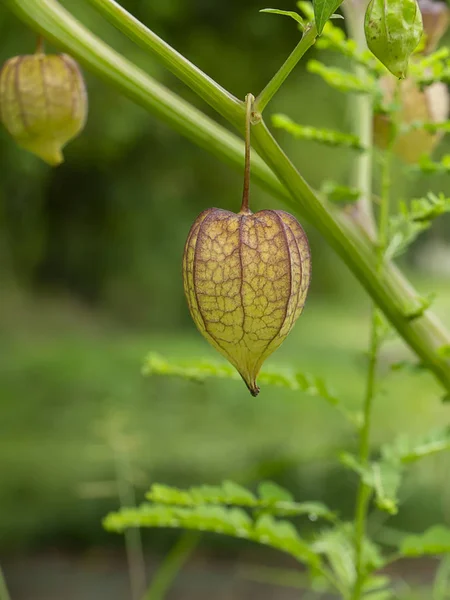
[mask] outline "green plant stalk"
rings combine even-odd
[[[360,140],[362,146],[367,149],[364,153],[359,154],[355,160],[352,185],[361,192],[357,204],[357,219],[372,240],[376,240],[376,226],[372,206],[372,157],[373,135],[373,100],[369,94],[355,94],[351,97],[352,115],[355,115],[354,122],[354,132]],[[342,5],[348,30],[350,36],[355,42],[359,51],[367,49],[364,31],[364,12],[355,0],[348,0]],[[357,63],[354,68],[355,75],[362,78],[366,75],[366,67]]]
[[[442,558],[440,565],[437,571],[433,587],[432,600],[448,600],[449,596],[450,580],[450,557],[448,555]]]
[[[131,591],[131,596],[133,600],[139,600],[147,587],[146,578],[146,571],[141,534],[139,527],[125,530],[125,542]],[[129,480],[131,468],[128,459],[126,447],[119,438],[111,440],[111,446],[113,450],[120,505],[123,508],[129,508],[136,507],[136,501],[134,489]]]
[[[144,595],[142,600],[163,600],[179,572],[197,546],[200,539],[200,534],[189,531],[182,534],[174,546],[165,558],[152,580],[150,587]]]
[[[375,393],[376,375],[382,339],[380,328],[380,321],[381,315],[374,304],[372,310],[370,347],[369,352],[369,360],[364,408],[363,424],[360,434],[360,441],[359,460],[364,469],[368,469],[370,457],[370,439],[372,412]],[[363,552],[364,540],[366,533],[367,517],[369,505],[372,494],[372,490],[361,478],[356,502],[355,521],[355,553],[356,579],[353,591],[352,600],[360,600],[366,576],[364,571]],[[381,272],[385,259],[385,253],[388,241],[390,206],[390,196],[392,184],[391,173],[393,154],[393,145],[397,136],[393,135],[385,152],[382,171],[382,179],[381,202],[378,231],[377,256],[378,260],[377,269]]]
[[[9,593],[3,573],[3,572],[0,566],[0,600],[11,600]]]
[[[306,29],[300,41],[288,58],[256,99],[255,106],[255,111],[262,113],[273,97],[282,85],[291,72],[305,53],[315,42],[317,38],[317,30],[315,24],[311,23]]]
[[[394,265],[386,264],[379,275],[376,266],[376,251],[357,225],[333,206],[323,204],[306,183],[278,146],[264,124],[253,126],[254,146],[264,160],[253,154],[252,174],[257,182],[283,200],[298,215],[309,220],[343,259],[406,342],[441,382],[446,389],[450,391],[450,370],[448,362],[437,352],[439,348],[450,343],[450,335],[436,317],[428,310],[420,319],[411,320],[407,315],[421,306],[420,299],[415,291]],[[109,47],[83,26],[54,0],[1,0],[22,20],[59,47],[69,52],[85,66],[182,134],[228,163],[242,170],[244,162],[244,144],[233,135],[161,85]],[[232,122],[243,131],[245,118],[245,108],[243,102],[240,123]]]

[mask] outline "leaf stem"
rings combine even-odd
[[[252,115],[255,98],[252,94],[247,94],[245,99],[246,105],[245,132],[245,157],[244,178],[243,195],[240,213],[250,214],[249,205],[250,174],[251,160],[251,137]]]
[[[43,36],[42,35],[38,35],[35,53],[36,54],[43,54],[45,51],[45,41]]]
[[[195,533],[188,531],[181,535],[176,543],[167,555],[152,580],[150,587],[143,596],[142,600],[163,600],[179,572],[197,546],[201,537],[200,533]]]
[[[139,528],[130,528],[125,531],[125,543],[131,591],[131,596],[133,600],[139,600],[146,589],[146,570],[141,533]],[[128,452],[126,441],[122,434],[118,433],[110,442],[114,455],[114,459],[119,499],[121,508],[132,508],[136,507],[136,500],[134,488],[130,480],[131,466],[129,461]]]
[[[311,23],[306,28],[300,41],[285,62],[256,99],[255,107],[258,112],[262,113],[273,97],[308,49],[315,43],[317,36],[317,30],[315,24]]]

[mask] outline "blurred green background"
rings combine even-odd
[[[214,484],[226,478],[249,482],[269,477],[292,489],[300,500],[321,499],[351,518],[356,479],[338,466],[338,451],[356,447],[354,435],[338,413],[318,399],[278,389],[264,389],[255,400],[239,382],[211,381],[203,385],[170,379],[145,379],[140,375],[143,358],[151,350],[171,358],[217,357],[196,331],[183,298],[180,265],[186,234],[198,213],[211,205],[237,210],[241,193],[241,176],[175,133],[86,72],[91,112],[83,135],[67,147],[65,164],[54,170],[17,147],[2,128],[0,138],[0,554],[14,600],[71,598],[129,598],[122,538],[102,532],[101,517],[118,506],[116,440],[126,437],[127,476],[136,488],[137,500],[155,479],[180,486],[203,482]],[[239,98],[262,88],[297,42],[298,32],[290,20],[258,13],[262,0],[230,0],[223,4],[208,0],[122,0],[123,5]],[[323,376],[349,407],[359,407],[363,392],[370,302],[356,281],[307,222],[313,257],[313,283],[306,309],[296,328],[268,365],[286,365]],[[382,364],[384,377],[375,405],[373,448],[401,433],[420,434],[449,422],[449,407],[442,404],[440,387],[426,373],[391,372],[389,365],[410,355],[400,341],[386,344]],[[183,585],[171,598],[277,598],[298,598],[298,592],[248,584],[237,567],[248,564],[285,565],[282,559],[261,549],[209,537],[202,542]],[[428,459],[412,470],[402,491],[403,508],[396,519],[372,515],[373,535],[387,542],[399,531],[419,531],[436,522],[450,523],[449,457]],[[303,123],[351,131],[352,112],[347,99],[299,66],[269,108]],[[450,303],[450,251],[447,219],[443,219],[416,245],[405,267],[423,294],[436,291],[435,310],[449,323]],[[319,188],[326,179],[348,184],[354,153],[294,141],[276,134],[310,183]],[[212,116],[213,112],[180,83],[104,21],[82,1],[62,3],[104,39],[159,80]],[[0,11],[0,59],[34,51],[35,36],[1,6]],[[449,189],[450,177],[405,179],[396,168],[395,199]],[[152,571],[176,538],[172,533],[144,531],[144,540]],[[397,575],[415,589],[430,577],[431,567],[427,564],[412,579],[407,569]],[[253,209],[282,206],[255,186],[252,190]],[[343,58],[324,52],[320,58],[331,64],[343,64]],[[293,9],[293,2],[279,0],[277,8]],[[440,144],[438,154],[450,151],[448,140]]]

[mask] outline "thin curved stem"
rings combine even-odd
[[[163,600],[166,596],[172,584],[184,565],[198,545],[201,536],[198,532],[187,531],[181,535],[176,543],[167,555],[153,578],[150,586],[141,600]]]
[[[446,389],[450,391],[450,364],[438,351],[441,346],[450,344],[450,335],[436,317],[428,310],[419,318],[412,320],[407,315],[421,306],[420,297],[393,264],[384,264],[381,275],[377,273],[375,248],[348,217],[331,205],[325,204],[314,193],[280,148],[264,124],[253,126],[253,146],[259,154],[252,159],[252,173],[261,185],[282,199],[298,216],[311,222],[349,267],[399,333],[428,369],[433,373]],[[69,52],[89,69],[185,136],[226,162],[242,169],[244,161],[244,147],[241,141],[202,113],[158,83],[95,36],[54,0],[3,0],[25,23],[42,34],[51,42]],[[245,103],[241,103],[236,116],[229,121],[241,130],[244,122]]]
[[[259,95],[256,100],[255,109],[262,113],[268,104],[292,71],[309,48],[315,43],[317,36],[317,30],[315,24],[311,23],[306,29],[299,43],[282,66]]]
[[[41,54],[45,52],[45,41],[42,35],[39,35],[37,39],[35,54]]]

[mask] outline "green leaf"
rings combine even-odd
[[[335,12],[342,2],[342,0],[313,0],[314,11],[315,19],[317,29],[319,36],[322,32],[324,27],[328,20]]]
[[[446,174],[450,172],[450,153],[442,157],[440,161],[436,162],[433,161],[427,156],[422,157],[418,164],[410,168],[414,171],[420,171],[426,174]]]
[[[354,540],[355,534],[353,524],[349,523],[337,524],[334,528],[322,531],[317,537],[313,547],[315,551],[325,556],[336,578],[340,582],[342,589],[352,589],[356,578],[356,574],[354,546]],[[364,571],[369,572],[380,567],[383,563],[379,549],[374,543],[367,538],[363,538],[363,546],[362,559]],[[371,581],[372,589],[377,583],[380,588],[380,582]]]
[[[217,505],[238,506],[268,512],[280,516],[294,516],[307,515],[312,521],[321,518],[332,521],[336,520],[336,515],[322,503],[310,502],[298,503],[294,501],[290,493],[273,482],[263,482],[258,489],[259,498],[245,488],[231,481],[225,481],[219,486],[204,485],[184,490],[159,484],[153,484],[150,490],[146,495],[147,499],[157,504],[191,507],[203,505]]]
[[[384,460],[406,464],[412,463],[426,457],[434,455],[441,452],[450,450],[450,426],[435,431],[413,440],[406,436],[399,436],[393,443],[384,445],[381,449],[381,453]]]
[[[417,238],[420,234],[431,226],[433,220],[443,214],[450,212],[450,198],[442,194],[437,195],[430,192],[426,197],[412,200],[409,205],[404,202],[400,203],[400,212],[390,219],[389,230],[389,243],[386,252],[386,259],[389,260],[402,254]]]
[[[365,150],[358,137],[352,134],[347,134],[332,130],[303,125],[296,123],[287,116],[282,114],[276,114],[272,116],[272,122],[275,127],[286,131],[296,138],[315,141],[334,147],[338,146],[343,147],[349,147],[360,151]]]
[[[314,18],[314,11],[313,6],[310,1],[304,0],[298,0],[297,5],[298,9],[303,13],[308,21],[312,21]]]
[[[267,545],[287,553],[302,562],[317,568],[320,564],[320,559],[308,543],[301,539],[293,525],[289,522],[276,520],[270,515],[262,515],[255,522],[244,510],[237,508],[228,508],[220,506],[203,506],[185,507],[151,504],[144,504],[134,509],[124,509],[111,513],[104,519],[103,524],[107,530],[121,533],[129,528],[146,527],[178,528],[219,533],[238,538],[243,538]]]
[[[307,64],[307,70],[311,73],[317,74],[329,85],[344,93],[351,92],[361,94],[370,94],[374,96],[379,96],[380,92],[376,80],[371,75],[367,74],[363,77],[342,69],[327,66],[316,60],[310,60]]]
[[[321,192],[326,195],[329,201],[341,204],[353,203],[357,201],[361,195],[358,189],[338,184],[335,181],[325,180],[321,187]]]
[[[262,500],[268,503],[275,503],[280,501],[285,502],[293,502],[293,496],[289,491],[285,489],[273,482],[266,481],[259,484],[258,489],[258,494],[261,499]]]
[[[145,376],[173,376],[201,383],[210,378],[230,379],[240,381],[240,376],[232,366],[226,363],[219,363],[205,360],[195,361],[170,362],[159,354],[151,352],[146,358],[142,371]],[[262,384],[286,388],[295,391],[301,391],[309,395],[322,398],[337,409],[343,417],[354,425],[358,426],[360,421],[359,416],[347,410],[322,378],[306,373],[285,369],[279,370],[271,369],[260,372],[259,380]]]
[[[400,553],[406,557],[414,557],[426,555],[435,555],[439,554],[450,553],[450,529],[442,525],[436,525],[427,530],[423,535],[414,535],[406,536],[402,541],[400,547]]]
[[[291,18],[297,22],[300,26],[302,30],[303,30],[305,26],[304,19],[297,13],[293,11],[288,11],[276,9],[272,9],[268,8],[267,9],[263,9],[258,12],[265,13],[267,13],[280,15],[287,16]]]
[[[398,510],[398,491],[401,484],[404,467],[401,462],[384,458],[382,460],[372,462],[366,467],[362,465],[354,455],[344,452],[339,456],[343,465],[357,473],[365,484],[371,488],[375,494],[375,501],[378,508],[392,515],[397,514]]]
[[[397,495],[402,479],[403,469],[397,463],[385,461],[371,463],[371,477],[376,496],[376,503],[378,508],[392,515],[398,514],[398,499]]]

